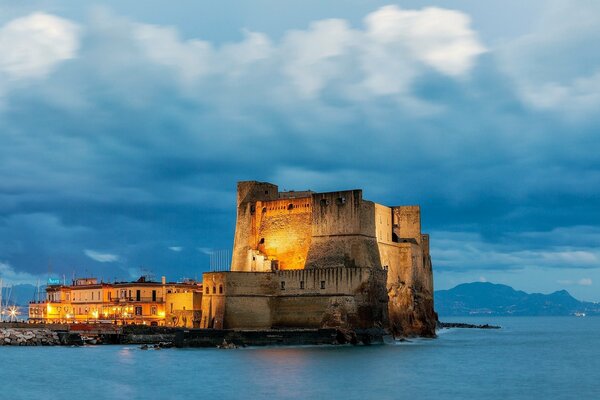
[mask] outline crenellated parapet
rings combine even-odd
[[[433,308],[433,284],[428,235],[421,233],[421,215],[419,206],[404,206],[388,207],[363,199],[361,189],[322,193],[309,191],[295,192],[279,192],[277,186],[266,182],[247,181],[238,183],[237,218],[231,272],[205,274],[205,279],[220,280],[223,293],[206,293],[203,302],[203,319],[206,327],[262,327],[279,326],[310,327],[330,325],[336,320],[323,315],[363,315],[359,318],[349,317],[345,319],[349,324],[387,326],[396,334],[431,336],[435,335],[435,314]],[[349,277],[361,287],[340,286],[340,282]],[[331,292],[333,276],[341,292]],[[242,296],[239,292],[242,286],[249,292]],[[356,280],[353,271],[359,271],[360,280]],[[381,312],[381,304],[385,304],[385,312]],[[316,276],[327,276],[324,281]]]

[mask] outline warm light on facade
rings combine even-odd
[[[50,286],[47,290],[47,299],[43,302],[30,302],[29,307],[29,318],[31,322],[48,322],[63,323],[100,321],[123,324],[165,325],[166,315],[167,295],[189,293],[195,295],[200,295],[201,286],[191,283],[183,283],[149,282],[142,280],[136,282],[118,283],[113,284],[100,282],[94,279],[81,279],[74,281],[73,285]],[[186,310],[185,305],[179,300],[170,299],[170,312]],[[191,306],[188,310],[193,311]]]

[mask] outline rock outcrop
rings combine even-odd
[[[59,345],[61,344],[58,333],[52,331],[48,329],[38,329],[34,328],[30,329],[12,328],[8,328],[6,329],[0,329],[0,346],[48,346]]]

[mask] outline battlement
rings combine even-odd
[[[421,232],[420,206],[397,206],[389,207],[364,199],[362,189],[327,192],[298,191],[279,192],[278,186],[267,182],[247,181],[238,183],[237,218],[231,272],[268,273],[260,278],[250,279],[250,275],[239,275],[259,286],[248,286],[258,294],[267,289],[280,299],[296,296],[338,296],[338,291],[331,289],[335,278],[336,288],[345,287],[341,283],[356,271],[369,271],[374,274],[387,271],[383,291],[389,291],[391,324],[396,329],[407,331],[413,328],[430,334],[434,333],[433,288],[429,250],[429,236]],[[263,316],[261,321],[280,321],[275,317]],[[327,289],[320,289],[323,281]],[[269,281],[259,283],[256,279]],[[415,320],[420,321],[416,329]],[[426,300],[419,300],[417,294]]]

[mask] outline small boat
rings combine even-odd
[[[586,313],[582,312],[577,312],[573,314],[577,317],[585,317],[586,315]]]

